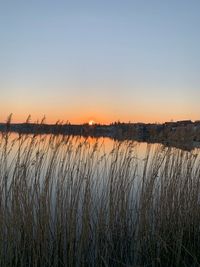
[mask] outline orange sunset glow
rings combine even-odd
[[[197,121],[200,117],[199,101],[200,95],[199,84],[200,86],[198,50],[200,42],[198,22],[199,16],[194,9],[187,21],[182,19],[183,15],[188,9],[179,10],[177,14],[167,14],[163,5],[148,4],[144,10],[141,4],[118,5],[114,7],[109,3],[107,12],[100,4],[95,4],[87,11],[78,6],[75,13],[73,3],[67,7],[64,3],[55,8],[53,2],[47,6],[41,3],[41,11],[37,13],[38,4],[34,3],[35,9],[29,9],[28,5],[13,5],[11,13],[0,18],[1,25],[5,25],[2,34],[2,48],[0,52],[1,59],[0,68],[1,72],[0,83],[1,92],[0,105],[0,121],[5,121],[9,113],[13,113],[13,122],[23,122],[30,113],[33,122],[39,120],[45,115],[47,123],[54,123],[58,120],[75,124],[87,123],[91,120],[101,124],[109,124],[116,121],[127,122],[162,122],[189,119]],[[154,8],[159,11],[156,16],[152,16],[149,8]],[[3,4],[4,8],[6,14],[7,4]]]

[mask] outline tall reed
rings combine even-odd
[[[200,252],[199,248],[200,234],[200,161],[199,153],[191,153],[161,146],[147,146],[145,158],[138,158],[136,142],[115,142],[110,152],[105,151],[104,144],[99,141],[91,142],[86,138],[55,135],[14,135],[6,131],[0,136],[0,266],[137,266],[200,266]]]

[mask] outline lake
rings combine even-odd
[[[0,135],[0,256],[0,266],[18,266],[19,261],[26,262],[28,266],[51,266],[53,261],[55,266],[82,266],[83,262],[90,266],[136,266],[162,261],[162,266],[173,266],[173,250],[188,250],[198,255],[200,210],[200,154],[197,148],[190,152],[157,144],[150,144],[131,141],[117,141],[107,138],[90,138],[55,135],[20,135],[12,133]],[[190,253],[184,257],[184,262],[191,263]]]
[[[61,180],[65,180],[72,176],[74,180],[81,178],[92,180],[95,185],[96,195],[98,195],[101,188],[105,188],[111,176],[115,175],[115,179],[119,179],[125,175],[134,180],[134,186],[136,183],[138,187],[141,182],[145,172],[151,173],[156,170],[158,176],[168,160],[173,167],[173,160],[181,159],[183,163],[189,159],[195,159],[194,165],[199,162],[200,153],[198,148],[194,149],[190,152],[175,148],[163,146],[162,144],[149,144],[144,142],[130,141],[117,141],[110,138],[98,138],[75,136],[51,135],[27,135],[11,133],[7,136],[1,136],[1,152],[2,176],[6,175],[10,181],[17,175],[26,175],[30,184],[34,179],[42,186],[47,177],[52,180],[52,185]],[[184,163],[182,168],[184,169]]]

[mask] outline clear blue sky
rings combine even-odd
[[[49,122],[59,119],[80,123],[92,119],[102,122],[109,122],[114,120],[129,121],[164,121],[174,119],[200,119],[200,109],[199,105],[200,89],[200,0],[170,0],[166,1],[146,0],[128,1],[110,0],[94,1],[28,0],[0,0],[0,9],[0,121],[4,120],[9,113],[13,112],[15,121],[23,120],[31,112],[33,119],[41,118],[45,114]]]

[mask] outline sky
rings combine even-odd
[[[108,123],[116,121],[147,122],[161,122],[173,120],[191,119],[196,120],[200,119],[200,109],[199,105],[200,93],[200,0],[169,0],[165,1],[157,0],[90,0],[73,1],[61,0],[0,0],[0,121],[5,121],[9,114],[13,112],[13,122],[23,122],[30,113],[33,121],[40,120],[45,114],[47,123],[52,123],[58,120],[74,123],[83,123],[92,120],[101,123]]]

